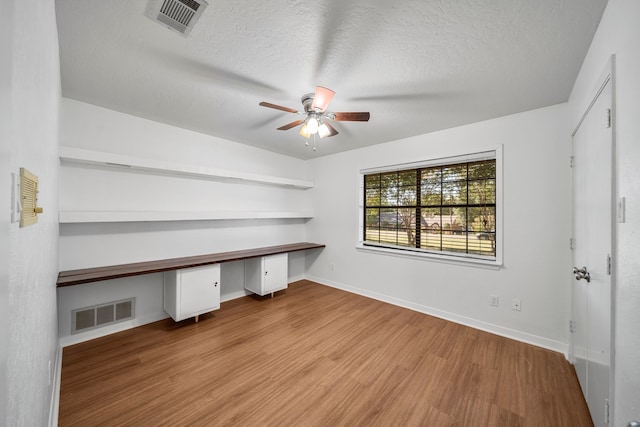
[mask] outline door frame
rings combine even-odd
[[[617,236],[618,220],[617,165],[616,142],[616,95],[615,72],[615,55],[611,55],[590,93],[582,113],[571,133],[571,155],[573,160],[574,146],[574,139],[576,134],[607,84],[611,84],[611,111],[610,115],[611,125],[611,198],[610,202],[611,220],[611,264],[610,288],[611,295],[610,318],[610,358],[609,387],[609,426],[615,426],[614,416],[615,362],[616,301],[617,279]],[[574,221],[575,217],[574,195],[575,191],[572,167],[571,180],[571,224],[572,248],[571,263],[573,264]],[[573,333],[569,332],[569,362],[575,363],[574,352]],[[573,289],[570,283],[570,295],[569,308],[570,318],[573,319],[573,302],[574,298]],[[569,271],[574,267],[570,264]],[[570,280],[575,280],[572,274]]]

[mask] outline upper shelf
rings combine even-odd
[[[174,221],[222,220],[255,219],[307,219],[313,217],[313,213],[309,211],[215,211],[208,212],[173,211],[59,211],[59,223],[63,224],[84,223],[133,222]]]
[[[303,189],[313,188],[313,182],[309,181],[269,176],[236,171],[232,171],[215,168],[181,164],[165,161],[142,158],[70,147],[61,146],[59,150],[60,160],[65,162],[129,168],[137,170],[205,178],[214,179],[230,179],[270,185]]]

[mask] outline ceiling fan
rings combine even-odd
[[[305,111],[299,111],[292,108],[282,106],[266,102],[259,102],[260,106],[266,107],[297,114],[304,118],[291,122],[276,129],[281,130],[288,130],[297,126],[303,125],[299,133],[307,139],[314,135],[314,152],[315,150],[315,134],[322,138],[336,135],[339,133],[328,121],[368,121],[370,117],[370,112],[331,112],[325,111],[336,93],[332,90],[321,86],[317,86],[315,93],[309,93],[302,96],[301,101]]]

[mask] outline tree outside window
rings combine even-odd
[[[365,194],[364,207],[364,243],[420,249],[432,251],[473,254],[496,257],[496,160],[486,160],[364,175]]]

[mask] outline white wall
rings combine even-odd
[[[12,61],[4,61],[0,62],[0,176],[6,177],[10,175],[11,135],[12,122],[11,117],[12,106],[11,102],[12,98],[11,84],[12,72]],[[4,213],[0,217],[0,325],[8,325],[9,295],[9,238],[10,220],[9,216],[11,191],[9,185],[0,185],[0,211]],[[7,363],[9,336],[9,330],[5,327],[0,327],[0,425],[5,425],[7,409]],[[7,2],[3,6],[3,12],[0,16],[0,56],[5,57],[11,57],[13,50],[13,2]]]
[[[1,346],[6,353],[6,382],[2,381],[0,424],[11,426],[39,426],[48,425],[53,393],[50,372],[56,365],[57,349],[57,321],[55,285],[58,269],[58,144],[57,140],[60,82],[57,35],[53,2],[11,0],[2,4],[2,38],[9,37],[0,43],[2,100],[0,106],[0,115],[4,116],[1,124],[3,143],[1,178],[3,211],[2,220],[3,234],[8,228],[8,239],[1,238],[3,247],[8,240],[8,300],[4,288],[0,299],[7,302],[7,307],[3,307],[3,328],[8,330],[8,342],[4,340]],[[39,177],[39,204],[45,209],[37,224],[20,229],[17,223],[7,224],[9,202],[5,191],[10,188],[10,173],[18,173],[20,167],[25,167]],[[2,275],[6,272],[3,255]],[[9,30],[4,29],[8,19]]]
[[[63,163],[60,174],[60,210],[105,211],[180,211],[184,212],[231,211],[249,211],[272,212],[310,210],[309,190],[234,181],[225,181],[131,171],[125,168],[112,168]],[[233,219],[223,220],[60,224],[60,271],[65,270],[203,254],[306,241],[305,219]],[[160,161],[309,181],[309,174],[304,161],[68,99],[62,98],[60,145]],[[162,309],[162,275],[148,275],[65,288],[58,290],[60,343],[67,344],[153,321],[167,316]],[[137,297],[136,319],[112,327],[70,336],[70,310],[132,297]],[[221,295],[222,301],[245,295],[243,287],[243,262],[235,262],[222,265]],[[303,252],[289,256],[289,281],[300,279],[304,275],[305,258]]]
[[[636,0],[609,0],[606,10],[575,84],[569,101],[570,125],[574,127],[585,109],[600,75],[611,55],[615,54],[615,134],[617,173],[616,183],[617,195],[626,197],[626,222],[618,225],[615,233],[617,257],[615,264],[616,298],[614,374],[615,378],[613,425],[623,426],[633,419],[640,421],[640,309],[640,188],[640,71],[640,51],[637,46],[640,39],[640,3]]]
[[[360,293],[563,352],[567,350],[569,241],[570,225],[570,177],[566,104],[546,108],[316,159],[310,162],[315,175],[315,187],[312,191],[315,215],[306,228],[308,238],[327,245],[307,271],[307,277],[320,282]],[[398,164],[493,148],[501,143],[504,148],[504,267],[498,270],[378,254],[356,250],[358,227],[358,175],[360,169],[392,164]],[[489,294],[499,295],[500,304],[497,308],[489,306]],[[512,298],[521,298],[522,312],[512,311]]]

